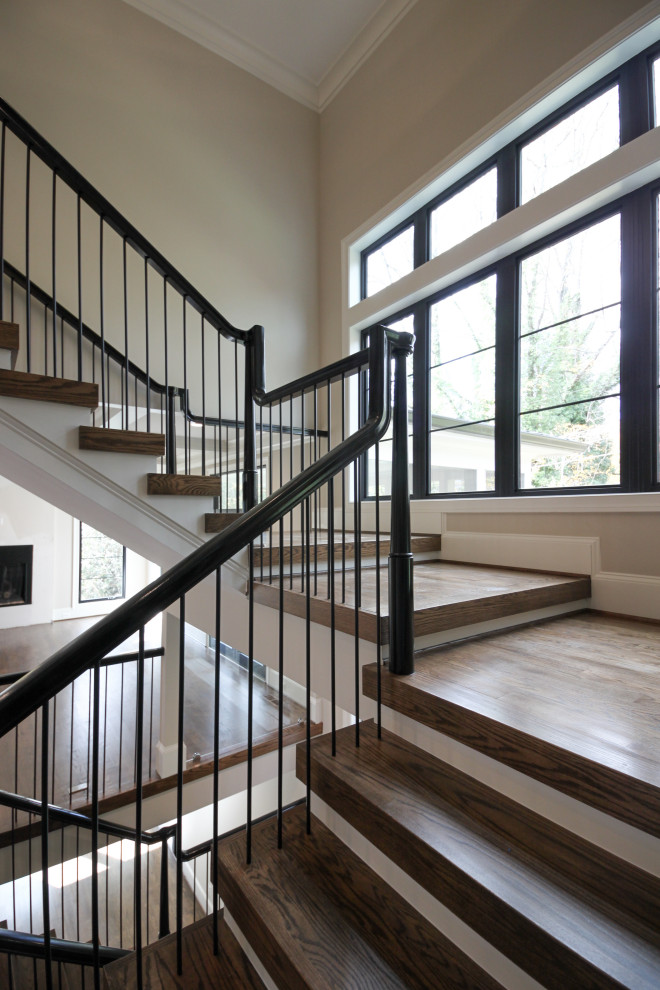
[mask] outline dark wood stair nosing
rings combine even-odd
[[[76,406],[81,408],[94,409],[98,406],[98,385],[91,383],[17,371],[0,369],[0,395],[37,401],[43,401]]]
[[[162,456],[165,454],[165,438],[163,434],[132,430],[124,430],[111,428],[79,426],[79,446],[81,450],[93,451]]]
[[[639,870],[628,889],[628,906],[634,911],[634,889],[641,877],[653,891],[646,905],[653,921],[624,913],[614,890],[610,899],[605,896],[608,869],[611,876],[629,866],[581,840],[523,808],[508,832],[504,813],[495,832],[488,822],[487,801],[500,802],[511,814],[517,804],[387,732],[379,743],[374,727],[364,724],[359,750],[354,746],[354,729],[341,730],[337,737],[337,756],[333,760],[327,736],[312,743],[312,790],[430,893],[545,986],[561,990],[565,986],[652,986],[648,977],[660,963],[660,935],[657,918],[660,883]],[[565,873],[561,882],[549,862],[539,862],[531,853],[534,843],[530,833],[565,847],[575,840],[574,864],[579,870],[579,852],[589,853],[590,870],[596,871],[599,855],[603,861],[600,877],[584,890]],[[459,808],[425,783],[440,773],[447,773],[453,787],[463,778],[464,795]],[[297,775],[306,773],[305,744],[298,746]],[[473,823],[471,818],[471,800],[478,802],[486,815]],[[640,983],[617,982],[626,966]],[[516,844],[516,827],[525,846],[522,855]],[[625,885],[623,873],[618,882]]]

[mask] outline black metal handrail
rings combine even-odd
[[[367,420],[356,432],[286,483],[277,491],[233,522],[221,533],[174,566],[149,585],[9,688],[0,698],[0,736],[5,735],[85,671],[91,669],[109,652],[184,595],[248,545],[378,441],[387,430],[390,419],[390,345],[395,343],[406,352],[412,349],[414,338],[411,334],[394,332],[384,326],[373,333],[370,348],[365,353],[370,373],[369,410]],[[353,358],[347,361],[353,367]]]
[[[0,120],[35,154],[62,179],[131,246],[174,288],[224,336],[230,339],[245,342],[249,333],[233,326],[109,201],[18,113],[0,98]]]

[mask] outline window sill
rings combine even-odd
[[[411,501],[411,509],[417,517],[442,513],[488,514],[597,513],[650,513],[660,511],[660,492],[647,492],[643,493],[559,494],[526,496],[474,498],[434,498]]]

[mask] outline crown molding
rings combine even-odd
[[[250,44],[218,23],[195,10],[183,0],[123,0],[128,4],[192,40],[309,108],[321,112],[418,0],[385,0],[372,18],[344,50],[320,81],[315,81],[296,72],[272,57],[263,50]]]

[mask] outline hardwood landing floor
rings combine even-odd
[[[660,837],[660,625],[585,612],[418,653],[413,674],[402,679],[383,675],[383,703],[564,792]],[[373,664],[364,669],[364,693],[375,698],[377,675]]]
[[[588,598],[590,594],[590,578],[543,573],[442,561],[418,562],[414,568],[415,635],[419,636],[544,607]],[[360,637],[373,642],[377,639],[377,581],[380,576],[381,598],[381,642],[388,642],[388,584],[387,565],[378,571],[374,568],[361,570]],[[355,574],[353,570],[342,572],[338,567],[335,578],[336,626],[339,630],[353,635],[355,627]],[[318,573],[316,581],[312,572],[312,621],[330,626],[329,578],[326,573]],[[306,604],[303,575],[284,578],[284,610],[292,614],[304,617]],[[279,608],[279,580],[269,584],[256,581],[255,601]]]
[[[109,808],[122,803],[112,798],[124,793],[128,799],[135,783],[135,730],[136,662],[101,669],[101,795]],[[55,709],[51,703],[51,730],[55,721],[57,745],[51,747],[51,802],[66,807],[85,807],[91,794],[89,711],[90,701],[90,674],[86,674],[58,695]],[[188,637],[186,641],[186,668],[184,738],[187,746],[190,774],[202,772],[204,768],[192,761],[196,752],[207,762],[213,754],[213,713],[214,653]],[[86,618],[4,631],[0,643],[0,672],[32,669],[94,622]],[[39,796],[34,767],[34,752],[40,753],[40,722],[32,718],[0,741],[0,788],[30,796]],[[246,722],[248,673],[227,659],[221,659],[220,753],[235,762],[248,739]],[[153,683],[151,679],[151,660],[145,661],[145,737],[143,755],[143,782],[149,786],[161,785],[155,773],[155,747],[159,734],[160,660],[153,661]],[[254,739],[263,741],[275,736],[278,724],[278,693],[256,678],[254,682]],[[284,726],[293,729],[306,714],[302,707],[284,698]],[[9,809],[0,808],[0,835],[10,827]],[[135,644],[128,640],[118,652],[135,649]]]

